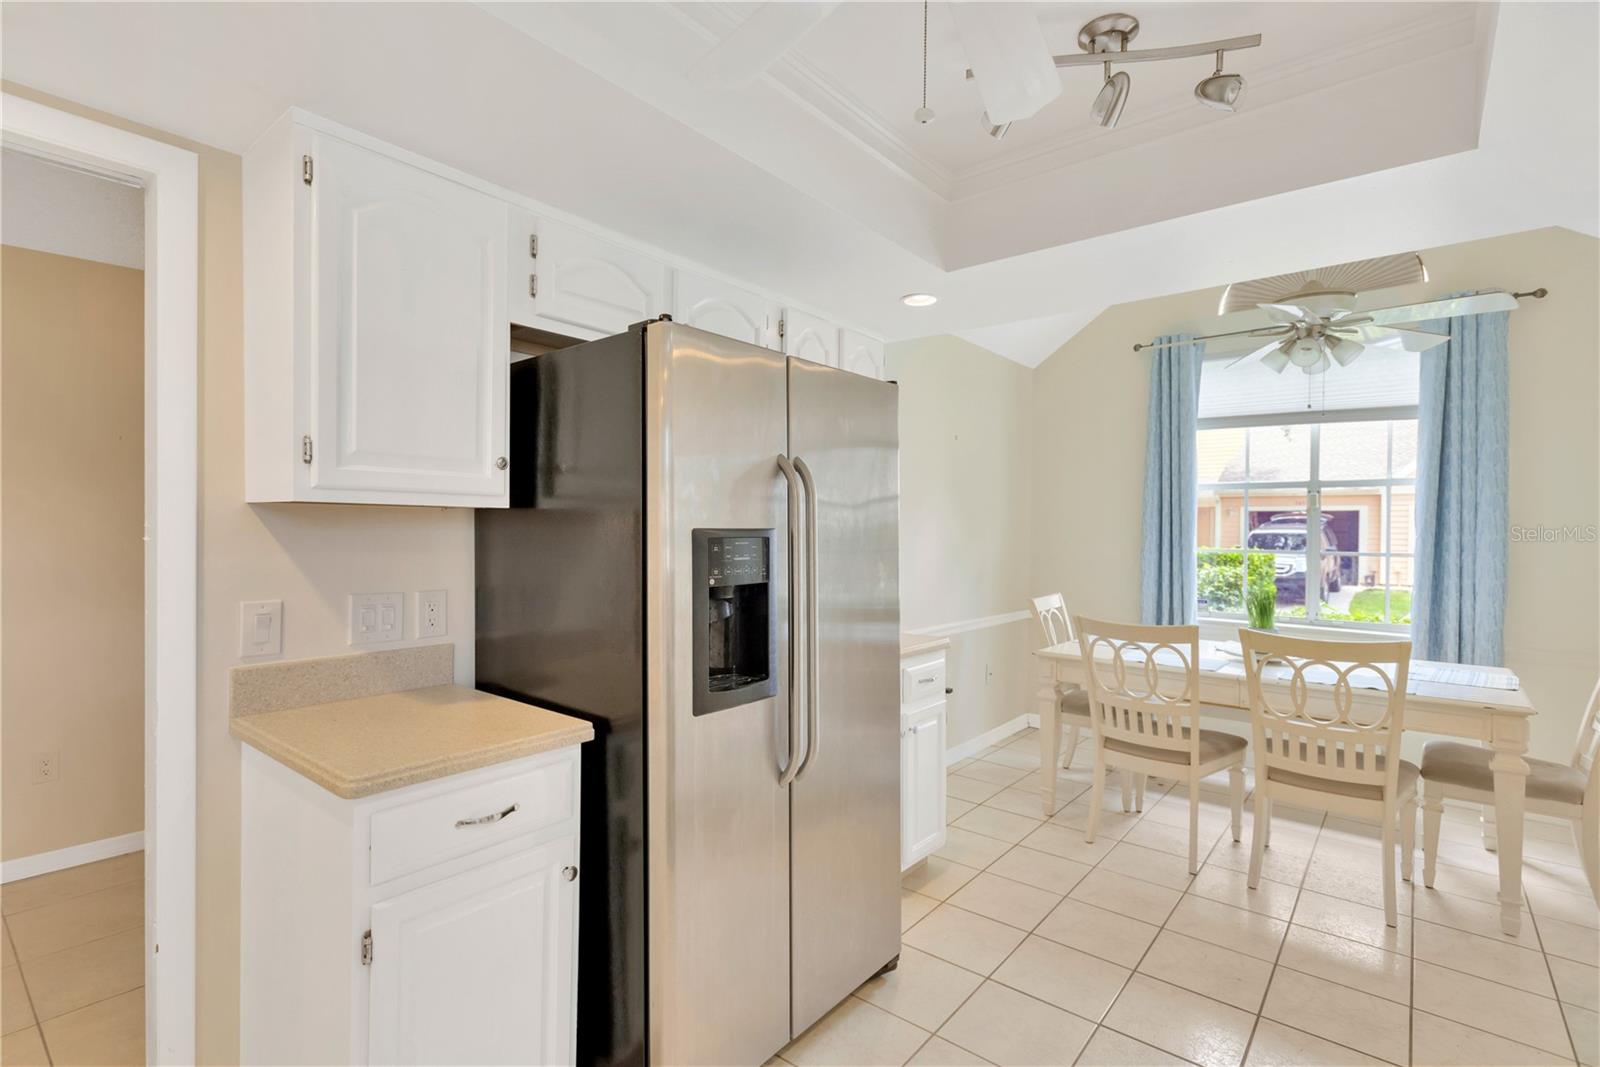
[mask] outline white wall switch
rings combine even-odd
[[[418,638],[441,636],[447,634],[447,590],[421,590],[417,595],[417,622],[416,633]]]
[[[239,656],[252,657],[282,654],[282,600],[263,600],[240,602],[240,633]]]
[[[349,642],[352,646],[397,641],[403,638],[403,619],[404,593],[372,593],[368,594],[351,594],[349,601],[350,618],[349,627]]]

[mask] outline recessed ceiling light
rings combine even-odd
[[[938,298],[932,294],[922,293],[910,293],[901,298],[903,303],[908,306],[915,307],[923,307],[930,306],[936,303]]]

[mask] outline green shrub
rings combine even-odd
[[[1242,614],[1245,610],[1244,553],[1236,549],[1200,549],[1197,556],[1197,598],[1206,611]],[[1249,579],[1251,587],[1275,584],[1275,561],[1271,553],[1252,553],[1249,558]]]

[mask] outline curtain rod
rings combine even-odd
[[[1276,325],[1247,330],[1227,332],[1209,335],[1199,335],[1190,339],[1191,342],[1231,337],[1254,336],[1266,337],[1278,332],[1280,325]],[[1549,295],[1549,290],[1543,286],[1529,291],[1510,293],[1513,298],[1518,299],[1529,297],[1542,300]],[[1162,343],[1153,341],[1145,343],[1135,343],[1132,347],[1134,352],[1157,347],[1168,347],[1175,342]]]

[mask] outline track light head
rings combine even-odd
[[[1125,72],[1110,74],[1108,69],[1107,77],[1091,108],[1091,116],[1101,127],[1114,128],[1119,120],[1127,100],[1131,83],[1129,75]]]
[[[1237,102],[1245,87],[1245,82],[1241,75],[1223,73],[1223,53],[1218,51],[1215,73],[1196,84],[1194,95],[1198,101],[1209,108],[1229,112],[1235,111]]]

